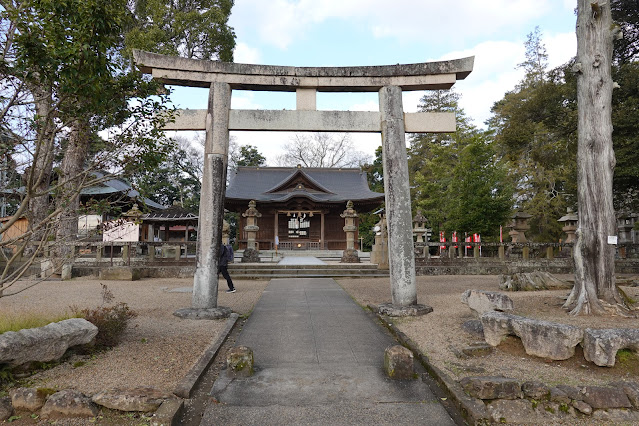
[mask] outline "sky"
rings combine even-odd
[[[235,62],[242,63],[294,66],[348,66],[405,64],[444,60],[475,56],[474,71],[465,79],[457,82],[453,88],[461,95],[460,105],[477,126],[482,127],[490,115],[490,107],[523,78],[523,71],[516,66],[525,60],[525,43],[527,36],[539,25],[552,68],[568,62],[576,53],[575,22],[576,0],[299,0],[236,0],[229,22],[236,34]],[[232,109],[295,109],[295,93],[234,91],[232,97]],[[238,145],[254,145],[267,159],[267,165],[276,166],[276,157],[282,153],[282,145],[292,137],[292,133],[270,132],[230,132]],[[317,108],[321,110],[351,110],[378,111],[378,93],[353,93],[339,94],[317,93]],[[175,88],[171,99],[180,108],[205,109],[207,101],[207,89]],[[356,147],[372,157],[381,140],[380,134],[352,134]],[[404,112],[415,112],[424,92],[414,91],[403,94]]]

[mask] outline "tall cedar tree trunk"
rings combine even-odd
[[[51,105],[52,101],[51,91],[40,87],[35,87],[31,89],[35,102],[35,110],[38,117],[35,156],[30,172],[30,178],[26,185],[29,192],[28,205],[28,225],[30,229],[35,231],[30,240],[36,245],[41,241],[45,234],[44,228],[36,229],[42,225],[48,214],[49,206],[49,196],[50,178],[52,169],[54,148],[54,140]]]
[[[88,152],[89,136],[89,127],[88,123],[79,119],[74,124],[71,129],[61,168],[60,180],[62,184],[56,199],[57,206],[62,209],[58,217],[56,234],[57,256],[58,267],[72,257],[72,247],[66,244],[76,240],[78,229],[78,213],[80,205],[79,194],[84,180],[84,166]]]
[[[578,149],[577,156],[578,178],[578,202],[579,218],[576,244],[574,249],[575,285],[565,305],[572,315],[604,314],[621,313],[627,310],[615,283],[614,270],[615,246],[608,244],[608,236],[616,236],[616,224],[612,192],[612,182],[615,163],[612,141],[612,130],[611,107],[613,84],[611,76],[611,64],[613,45],[613,25],[609,0],[579,0],[576,34],[578,43],[576,71],[578,79]]]

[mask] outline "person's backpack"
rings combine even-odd
[[[234,261],[234,254],[233,250],[232,245],[226,245],[226,254],[225,252],[226,258],[229,263]]]

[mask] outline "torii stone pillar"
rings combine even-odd
[[[217,307],[218,279],[218,267],[223,223],[229,141],[229,115],[231,100],[231,89],[229,84],[221,82],[212,82],[209,89],[208,112],[206,119],[206,134],[204,156],[204,168],[201,188],[196,256],[197,261],[193,288],[192,307],[178,310],[175,315],[184,318],[196,318],[213,319],[227,317],[231,314],[231,308]]]

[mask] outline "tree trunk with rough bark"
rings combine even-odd
[[[611,106],[613,85],[611,74],[611,65],[614,33],[609,1],[604,0],[578,0],[577,33],[578,46],[575,69],[578,79],[578,149],[577,156],[578,178],[578,202],[579,218],[574,256],[575,272],[575,285],[565,305],[575,315],[627,313],[627,308],[615,284],[614,269],[615,246],[608,243],[608,236],[616,236],[616,220],[613,206],[612,183],[615,160],[612,142]]]
[[[72,126],[61,167],[60,180],[62,184],[56,198],[57,207],[62,209],[57,218],[56,243],[57,261],[59,266],[69,260],[72,255],[72,247],[66,244],[76,240],[78,229],[78,213],[80,205],[79,193],[85,179],[84,168],[87,156],[90,134],[89,124],[85,121],[77,120]]]
[[[33,245],[37,245],[45,235],[43,223],[47,216],[50,205],[49,196],[50,178],[52,169],[54,149],[54,138],[51,103],[52,103],[51,91],[38,87],[32,87],[31,92],[34,97],[37,120],[36,148],[34,150],[34,158],[26,184],[28,201],[28,221],[29,227],[33,232],[31,239]]]

